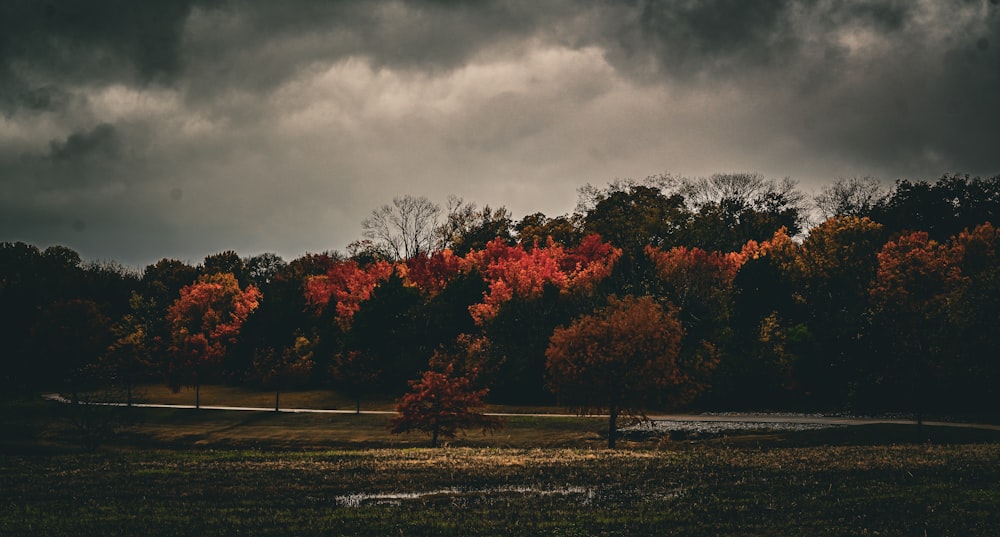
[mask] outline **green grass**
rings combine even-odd
[[[389,436],[383,415],[309,415],[157,409],[99,409],[133,424],[94,453],[77,446],[72,407],[33,399],[0,402],[0,535],[44,536],[381,535],[978,535],[1000,535],[1000,432],[928,426],[918,439],[915,427],[876,425],[794,433],[748,435],[693,442],[622,443],[624,450],[603,450],[602,419],[516,417],[499,433],[488,437],[472,432],[440,450],[425,449],[426,436]]]

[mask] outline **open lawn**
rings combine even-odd
[[[515,417],[500,434],[484,437],[473,431],[442,450],[425,449],[426,436],[389,436],[382,416],[101,408],[93,419],[116,417],[133,423],[94,453],[77,448],[74,407],[34,399],[4,402],[0,419],[0,535],[88,536],[337,535],[998,535],[1000,524],[1000,431],[925,427],[918,442],[914,427],[884,425],[732,437],[696,442],[623,442],[623,450],[603,450],[602,419]]]

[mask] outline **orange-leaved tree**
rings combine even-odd
[[[421,431],[431,435],[432,447],[437,447],[439,437],[454,438],[459,430],[473,428],[481,428],[484,433],[496,430],[502,427],[502,421],[496,416],[488,416],[483,413],[485,406],[483,400],[489,389],[474,389],[467,377],[455,375],[453,367],[449,364],[442,372],[426,371],[419,380],[410,381],[411,391],[399,401],[396,408],[399,415],[391,421],[389,425],[393,434]]]
[[[673,309],[665,309],[652,298],[628,296],[622,299],[610,297],[607,306],[591,314],[579,317],[568,326],[556,328],[546,351],[549,386],[561,399],[582,414],[609,411],[608,448],[615,448],[616,424],[619,414],[638,414],[654,405],[681,403],[695,394],[691,388],[697,372],[678,361],[683,329]]]
[[[319,314],[332,302],[336,312],[336,320],[343,330],[349,329],[354,315],[360,308],[360,304],[370,299],[375,288],[390,277],[394,270],[393,265],[385,261],[378,261],[362,266],[353,260],[335,262],[324,275],[306,277],[304,291],[306,302]]]
[[[169,308],[167,317],[171,327],[171,345],[169,349],[170,360],[167,371],[168,384],[175,392],[185,385],[195,387],[196,407],[200,407],[200,383],[205,374],[217,366],[225,355],[229,344],[234,342],[244,321],[258,306],[262,296],[259,290],[250,284],[242,291],[232,273],[217,273],[201,276],[196,282],[181,289],[180,295]]]
[[[936,382],[942,362],[950,354],[951,336],[947,321],[951,291],[962,283],[960,268],[952,261],[949,247],[935,241],[925,232],[910,232],[886,243],[878,255],[877,273],[870,290],[872,300],[874,325],[883,338],[888,359],[880,376],[889,386],[882,386],[883,390],[900,389],[899,395],[916,408],[918,425],[921,421],[925,404],[934,398],[931,388]]]

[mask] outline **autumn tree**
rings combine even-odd
[[[394,260],[402,260],[415,256],[428,254],[433,250],[441,207],[422,196],[418,197],[408,195],[401,197],[395,197],[391,205],[387,204],[372,211],[371,215],[362,221],[365,237],[380,246],[391,255]]]
[[[195,387],[196,407],[200,407],[200,385],[205,376],[217,366],[225,356],[228,346],[234,342],[244,321],[259,304],[262,295],[256,287],[248,286],[242,291],[231,272],[202,275],[196,282],[181,289],[179,298],[170,306],[167,317],[171,327],[171,345],[169,349],[171,360],[168,366],[168,383],[175,391],[186,385]]]
[[[949,304],[949,292],[961,282],[959,268],[951,262],[947,246],[930,239],[927,232],[911,232],[886,243],[878,255],[878,270],[870,290],[872,298],[874,322],[882,338],[881,366],[870,371],[870,377],[876,384],[877,391],[874,395],[890,405],[902,404],[915,410],[920,422],[927,407],[938,395],[936,391],[939,371],[951,346],[953,336],[946,322]]]
[[[498,417],[484,415],[485,405],[483,400],[489,389],[474,390],[468,378],[461,376],[455,376],[453,368],[449,366],[440,372],[434,371],[426,371],[420,379],[410,382],[411,391],[400,399],[396,408],[399,415],[390,422],[391,433],[397,434],[419,431],[430,434],[432,447],[437,447],[439,437],[453,439],[460,430],[480,427],[484,433],[497,430],[503,425]]]
[[[111,379],[123,385],[126,391],[126,405],[133,406],[133,388],[137,381],[153,369],[153,363],[150,356],[148,328],[141,313],[145,307],[142,296],[133,292],[131,303],[132,311],[124,315],[112,328],[114,339],[101,358],[101,367],[108,372]]]
[[[1000,310],[1000,229],[988,222],[964,231],[954,238],[951,245],[951,258],[961,272],[961,278],[950,292],[948,298],[948,323],[955,333],[955,364],[948,368],[948,384],[950,389],[946,396],[955,409],[1000,414],[1000,340],[1000,330],[996,330],[997,314]]]
[[[334,355],[330,361],[329,373],[334,387],[341,389],[349,395],[355,402],[355,412],[360,415],[361,398],[370,390],[377,386],[382,375],[382,370],[379,366],[378,357],[366,351],[360,350],[342,349]]]
[[[673,310],[664,309],[651,297],[609,298],[608,306],[591,314],[579,317],[567,326],[558,328],[553,332],[546,354],[550,387],[560,398],[581,413],[609,412],[608,447],[614,449],[617,432],[617,419],[620,414],[634,414],[656,405],[678,405],[690,399],[702,386],[694,381],[699,371],[681,367],[678,361],[683,329]],[[696,368],[712,366],[699,363]]]
[[[877,256],[885,240],[882,226],[866,217],[838,216],[829,219],[812,229],[796,251],[794,275],[787,276],[801,304],[802,319],[808,326],[815,343],[810,352],[804,354],[800,364],[799,379],[817,405],[829,408],[841,407],[854,394],[860,373],[870,361],[868,336],[871,332],[868,291],[876,275],[878,264]]]

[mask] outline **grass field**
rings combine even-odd
[[[601,450],[603,419],[511,417],[502,433],[484,437],[473,431],[442,449],[425,449],[427,437],[387,435],[384,416],[278,414],[158,409],[97,409],[134,423],[97,451],[88,453],[76,446],[72,407],[33,399],[4,402],[0,425],[6,433],[0,442],[0,535],[89,536],[346,535],[1000,535],[1000,432],[926,427],[919,439],[911,426],[879,426],[732,437],[696,442],[627,442],[617,451]]]

